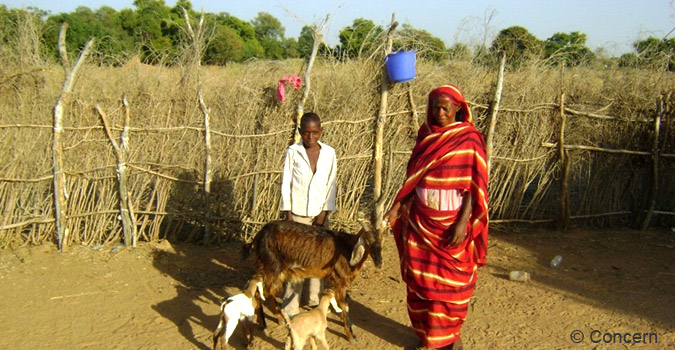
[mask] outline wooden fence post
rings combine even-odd
[[[125,95],[123,98],[123,104],[125,108],[125,117],[120,139],[120,143],[118,144],[112,134],[106,115],[97,104],[95,108],[101,119],[106,133],[113,147],[117,159],[116,176],[118,183],[118,189],[120,213],[123,229],[124,245],[136,247],[137,237],[137,230],[135,216],[128,189],[126,171],[126,152],[128,149],[128,135],[130,120],[130,113],[126,97]]]
[[[67,248],[67,244],[69,233],[67,228],[65,227],[67,199],[65,185],[65,175],[63,171],[62,160],[62,152],[61,135],[63,128],[64,100],[67,99],[72,89],[78,73],[82,64],[89,53],[93,45],[94,39],[90,39],[85,45],[74,65],[70,67],[66,46],[66,31],[68,26],[65,21],[61,27],[58,40],[58,48],[62,65],[65,72],[65,76],[61,92],[58,98],[53,111],[53,133],[52,152],[53,174],[53,186],[55,225],[59,251],[63,251]]]
[[[388,72],[383,64],[382,71],[382,80],[380,88],[380,107],[376,121],[376,125],[373,157],[374,167],[374,173],[373,196],[375,204],[371,222],[373,223],[374,227],[378,231],[382,229],[382,221],[384,214],[384,207],[385,199],[382,193],[382,172],[383,166],[382,162],[383,148],[383,141],[384,127],[387,110],[389,86],[390,82],[388,76]],[[395,15],[393,12],[386,39],[385,56],[392,52],[393,41],[393,35],[398,24],[395,20]]]
[[[212,219],[211,204],[211,187],[213,170],[212,169],[212,151],[211,142],[210,111],[204,101],[200,71],[202,54],[205,39],[204,32],[204,20],[205,14],[203,10],[195,28],[191,26],[189,15],[186,9],[182,8],[184,18],[188,34],[192,41],[193,54],[192,61],[193,68],[196,72],[198,86],[197,91],[198,103],[204,119],[204,141],[205,151],[204,174],[204,182],[203,186],[204,194],[205,217],[203,245],[208,245],[212,239],[211,234],[211,223]]]
[[[411,110],[411,121],[410,125],[411,131],[411,136],[416,137],[418,129],[419,129],[419,118],[417,110],[417,107],[414,101],[412,88],[412,84],[411,84],[408,89],[407,93],[409,106]]]
[[[494,98],[489,111],[489,128],[486,142],[486,146],[488,173],[490,173],[493,148],[493,143],[498,111],[502,93],[503,87],[505,64],[505,52],[501,50],[500,56],[501,56]]]
[[[653,183],[650,195],[649,204],[645,216],[641,225],[641,230],[647,230],[655,209],[659,186],[659,165],[660,151],[659,147],[660,125],[661,118],[664,112],[664,101],[662,95],[657,102],[657,113],[654,122],[654,138],[652,147],[653,155]]]
[[[204,189],[206,218],[204,228],[204,238],[203,242],[206,246],[211,240],[211,219],[212,215],[211,208],[211,186],[213,174],[212,165],[212,156],[210,118],[209,110],[203,99],[202,89],[200,85],[198,92],[198,97],[200,108],[202,112],[204,120],[204,134],[205,152],[204,175]]]
[[[561,121],[559,137],[559,152],[562,174],[561,178],[560,197],[560,215],[558,223],[558,229],[566,230],[568,226],[570,216],[569,199],[569,194],[568,181],[570,165],[569,157],[567,152],[564,148],[565,144],[564,138],[566,122],[566,116],[564,108],[565,94],[561,92],[560,99],[560,113]]]
[[[330,17],[329,13],[321,24],[312,28],[313,44],[311,54],[306,67],[304,78],[304,88],[302,97],[296,108],[296,115],[293,142],[296,143],[300,141],[300,120],[304,112],[304,106],[309,94],[311,85],[310,78],[311,77],[310,73],[318,52],[323,37],[322,33]]]

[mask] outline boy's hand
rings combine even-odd
[[[322,211],[314,220],[312,224],[315,226],[324,226],[327,214],[326,215],[326,211]]]

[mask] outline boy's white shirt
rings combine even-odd
[[[331,147],[319,141],[321,148],[316,166],[316,173],[312,173],[310,162],[302,142],[301,141],[288,147],[285,157],[282,181],[280,211],[290,211],[296,215],[311,217],[318,216],[322,210],[334,211],[336,207],[336,176],[337,166],[335,150]]]

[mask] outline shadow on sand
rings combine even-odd
[[[564,233],[541,230],[530,230],[515,234],[492,230],[491,235],[523,248],[536,259],[536,268],[531,273],[532,279],[559,290],[571,292],[581,303],[590,303],[606,309],[620,310],[647,318],[671,328],[675,327],[675,277],[675,235],[662,229],[643,232],[629,229],[583,230],[577,229]],[[489,263],[493,270],[492,275],[508,279],[509,270],[519,270],[518,261],[507,266],[497,260]],[[562,255],[563,261],[557,269],[549,268],[549,262],[555,255]],[[496,254],[500,247],[495,247]]]

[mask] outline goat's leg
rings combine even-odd
[[[358,341],[357,340],[353,332],[352,325],[351,321],[349,317],[349,308],[347,304],[343,303],[344,304],[339,306],[343,309],[343,312],[341,313],[341,317],[344,325],[346,336],[350,343],[354,344]]]
[[[309,336],[310,346],[311,346],[311,350],[317,350],[317,347],[316,342],[314,338],[316,337],[312,336]]]
[[[299,336],[293,335],[293,349],[296,350],[303,350],[305,345],[306,339]]]
[[[350,343],[355,344],[357,340],[353,332],[352,325],[351,321],[349,317],[349,307],[346,301],[346,291],[336,288],[336,300],[340,308],[342,308],[342,311],[340,315],[344,325],[346,336]]]
[[[274,277],[277,276],[273,276],[267,277],[263,279],[265,282],[265,290],[268,290],[266,297],[268,301],[268,307],[272,312],[277,319],[278,324],[282,325],[286,323],[283,317],[280,312],[279,306],[276,301],[276,296],[279,292],[280,287],[279,286],[283,283],[278,283]]]
[[[252,319],[245,319],[244,322],[244,333],[246,345],[247,349],[251,344],[252,346],[254,335],[254,324]]]
[[[263,332],[263,333],[267,334],[267,327],[264,310],[263,309],[262,301],[258,302],[258,307],[256,311],[257,315],[257,323]]]
[[[277,275],[273,273],[263,273],[263,280],[266,302],[267,300],[267,306],[277,319],[279,324],[284,324],[283,317],[279,312],[279,307],[276,301],[276,296],[279,292],[279,285],[281,284],[277,279]]]
[[[330,350],[330,349],[325,337],[325,329],[320,331],[319,331],[316,336],[316,337],[322,345],[326,350]]]
[[[226,322],[224,318],[224,315],[221,313],[220,317],[220,321],[216,329],[213,334],[213,350],[216,350],[220,348],[218,345],[220,339],[222,343],[222,338],[224,331],[224,326]]]
[[[224,347],[229,341],[229,339],[233,333],[237,325],[239,320],[236,318],[230,318],[232,319],[228,319],[226,324],[225,331],[225,337],[223,345]]]
[[[219,345],[219,340],[223,340],[221,339],[220,339],[222,335],[222,330],[219,330],[213,333],[213,350],[217,350],[221,348]],[[222,341],[221,342],[222,344]]]
[[[277,319],[278,324],[282,325],[285,324],[285,321],[279,310],[279,306],[280,307],[276,301],[275,297],[273,295],[269,297],[268,298],[268,308],[272,311],[274,315]]]

